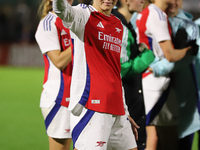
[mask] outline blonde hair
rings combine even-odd
[[[38,14],[41,19],[45,17],[51,10],[52,12],[52,1],[48,0],[42,0],[41,4],[40,5],[38,10]]]
[[[154,3],[154,0],[145,0],[143,7],[144,10],[149,4]]]

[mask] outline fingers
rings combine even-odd
[[[136,141],[138,141],[138,133],[136,128],[135,128],[133,129],[132,129],[135,136]]]
[[[139,129],[140,128],[130,116],[128,116],[129,118],[129,122],[130,120],[131,125],[137,129]]]
[[[131,123],[133,134],[135,135],[135,139],[138,140],[138,134],[137,129],[139,129],[140,128],[130,116],[128,116],[129,118],[130,123]]]
[[[137,46],[139,47],[139,51],[141,52],[145,49],[148,49],[147,45],[145,43],[141,43]]]
[[[151,68],[146,69],[153,73],[153,69]]]

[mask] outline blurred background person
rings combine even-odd
[[[154,75],[158,77],[170,73],[171,79],[171,83],[170,91],[174,91],[174,95],[168,98],[166,103],[161,111],[158,116],[157,128],[158,136],[159,140],[158,141],[159,149],[164,149],[168,147],[169,143],[175,135],[169,134],[174,124],[172,120],[177,118],[177,125],[179,141],[179,149],[191,150],[192,146],[194,132],[198,131],[200,127],[199,112],[198,103],[198,90],[196,87],[196,76],[193,63],[194,57],[193,55],[188,55],[178,62],[175,63],[169,62],[165,59],[152,64],[150,66],[153,70]],[[188,44],[192,45],[193,51],[195,55],[198,49],[195,43],[198,36],[198,29],[192,20],[193,19],[192,15],[187,12],[184,12],[181,8],[183,3],[182,0],[175,0],[175,4],[168,8],[168,14],[170,23],[172,27],[173,35],[174,38],[173,43],[175,48],[179,49],[189,45]],[[177,108],[173,105],[178,102]],[[182,37],[185,40],[180,41]],[[178,112],[175,110],[178,109]]]
[[[183,48],[182,50],[174,49],[172,44],[171,35],[172,31],[168,21],[167,15],[165,12],[170,5],[174,4],[174,0],[154,0],[153,4],[151,4],[138,15],[136,24],[138,29],[138,39],[139,43],[143,42],[153,51],[155,56],[161,60],[164,58],[168,59],[168,61],[172,62],[177,61],[183,58],[186,54],[190,47]],[[147,117],[146,127],[147,131],[147,150],[155,150],[157,146],[157,135],[155,127],[152,122],[161,109],[166,100],[169,93],[169,87],[170,79],[168,75],[156,78],[148,69],[143,75],[143,80],[142,78],[144,96],[146,113]]]
[[[49,150],[69,150],[71,142],[70,123],[70,112],[67,108],[69,104],[70,94],[70,87],[72,71],[71,54],[70,38],[70,33],[69,29],[65,28],[63,24],[61,19],[53,12],[52,7],[52,0],[43,0],[39,8],[39,13],[41,17],[41,20],[35,35],[37,41],[43,55],[45,67],[44,81],[42,95],[41,93],[40,105],[45,122],[46,132],[49,138]],[[68,0],[69,4],[73,4],[73,0]]]
[[[127,104],[130,115],[134,120],[140,127],[138,130],[138,140],[136,141],[138,146],[138,149],[141,150],[145,149],[146,145],[146,119],[145,115],[144,102],[142,88],[142,72],[146,69],[147,69],[149,65],[154,59],[154,55],[152,51],[148,50],[146,46],[143,44],[138,45],[136,39],[136,33],[132,26],[130,22],[130,20],[134,12],[141,12],[144,2],[144,0],[118,0],[117,5],[116,3],[117,8],[112,10],[112,14],[119,18],[121,20],[124,27],[124,31],[122,44],[121,61],[121,71],[123,87],[124,87],[126,104]]]
[[[139,12],[135,11],[137,12],[134,12],[130,20],[131,23],[134,29],[136,30],[137,28],[136,24],[137,16]],[[143,3],[142,10],[141,11],[147,7],[150,3],[151,0],[144,0],[144,5]],[[140,7],[140,9],[141,9],[141,8]]]

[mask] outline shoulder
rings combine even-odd
[[[123,42],[132,41],[133,44],[134,42],[134,38],[131,31],[126,25],[122,24],[123,26],[123,40],[124,38]]]
[[[57,15],[53,13],[50,12],[40,21],[45,22],[52,22],[53,21],[54,23],[57,17]]]
[[[128,37],[128,34],[126,33],[130,32],[130,31],[127,26],[126,26],[123,24],[122,23],[123,27],[123,31]]]
[[[78,5],[74,6],[72,6],[75,11],[83,12],[83,13],[87,12],[91,12],[95,10],[94,9],[91,5],[82,4],[84,3],[79,3]]]
[[[167,20],[167,16],[165,12],[163,12],[160,8],[153,4],[152,3],[149,7],[149,9],[150,13],[149,13],[152,18],[161,20],[162,21],[166,21]]]
[[[138,16],[144,17],[149,15],[149,10],[150,12],[149,6],[147,7],[140,13],[139,14],[137,17],[138,19]]]
[[[52,27],[52,25],[56,25],[55,24],[57,16],[56,15],[52,13],[48,13],[40,22],[39,25],[42,29],[43,28],[44,31],[51,31]]]
[[[189,26],[196,27],[196,25],[194,21],[193,20],[193,15],[180,9],[178,14],[177,15],[177,16],[170,18],[170,23],[174,24],[173,23],[173,21],[176,25],[176,23],[180,25],[178,26],[182,26],[186,28],[191,27]]]
[[[36,39],[43,41],[45,39],[43,38],[48,38],[52,37],[57,34],[56,19],[57,18],[58,18],[55,14],[51,13],[50,13],[46,15],[40,22],[37,28],[35,35]]]
[[[138,20],[143,19],[147,18],[145,19],[155,20],[159,19],[160,20],[166,20],[167,18],[167,17],[166,13],[161,10],[160,8],[153,4],[150,4],[149,6],[145,8],[142,12],[138,14],[137,18]]]
[[[191,13],[181,10],[179,11],[182,11],[189,20],[193,20],[194,17],[193,16]]]
[[[121,19],[116,16],[112,14],[111,13],[111,18],[112,20],[116,20],[116,22],[117,22],[121,24],[122,24],[121,20],[119,20]]]

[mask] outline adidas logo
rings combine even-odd
[[[64,29],[62,29],[61,33],[61,37],[63,35],[66,35],[67,34]]]
[[[103,22],[99,22],[97,26],[97,27],[104,28],[103,24],[101,23]]]

